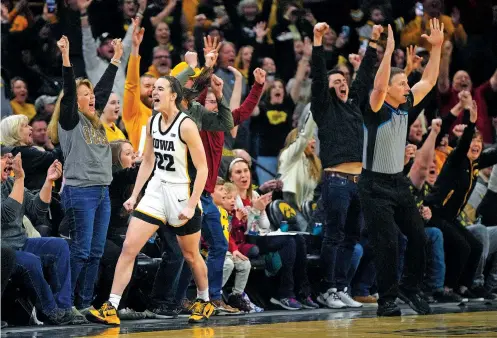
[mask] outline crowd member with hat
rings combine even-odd
[[[57,99],[57,96],[41,95],[36,99],[35,104],[36,113],[44,117],[49,117],[52,115],[55,108],[55,104]]]
[[[113,37],[108,33],[102,33],[97,40],[93,39],[92,29],[89,22],[89,17],[87,11],[93,0],[86,0],[84,1],[78,1],[81,21],[83,47],[83,56],[86,67],[88,78],[92,83],[97,83],[104,73],[110,63],[113,62],[127,64],[131,49],[131,40],[133,29],[132,24],[128,29],[126,35],[123,40],[123,55],[122,60],[113,60],[114,48],[112,44]],[[112,90],[117,94],[120,99],[124,96],[125,71],[125,67],[120,67],[117,73]]]

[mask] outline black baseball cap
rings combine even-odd
[[[12,151],[14,147],[8,146],[2,144],[1,147],[1,155],[2,157],[7,154],[10,153],[12,153]]]

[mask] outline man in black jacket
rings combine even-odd
[[[311,110],[318,129],[318,135],[320,142],[320,156],[324,170],[321,196],[326,214],[323,231],[324,238],[321,253],[322,266],[324,271],[322,284],[318,301],[325,306],[332,308],[359,307],[363,305],[355,301],[347,294],[347,276],[354,247],[360,236],[360,231],[364,222],[358,194],[357,182],[362,169],[363,137],[363,122],[361,108],[365,103],[373,83],[374,73],[374,66],[376,62],[376,42],[382,31],[382,26],[374,26],[369,46],[356,77],[350,89],[344,75],[335,69],[326,75],[326,63],[321,39],[329,28],[326,23],[318,23],[314,28],[314,46],[312,54],[312,88]]]

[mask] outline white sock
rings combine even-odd
[[[122,297],[122,296],[114,294],[110,294],[109,301],[116,310],[118,309],[120,301]]]
[[[208,289],[207,289],[203,291],[199,291],[201,290],[197,289],[197,299],[201,299],[206,302],[210,301],[209,300],[209,294]]]

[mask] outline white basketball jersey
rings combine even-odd
[[[191,159],[186,143],[181,139],[180,130],[181,123],[185,120],[189,118],[185,113],[179,112],[167,130],[162,130],[161,124],[163,115],[159,114],[154,115],[151,122],[151,134],[153,141],[154,154],[156,159],[154,177],[166,182],[175,183],[189,184],[194,182],[196,171]]]

